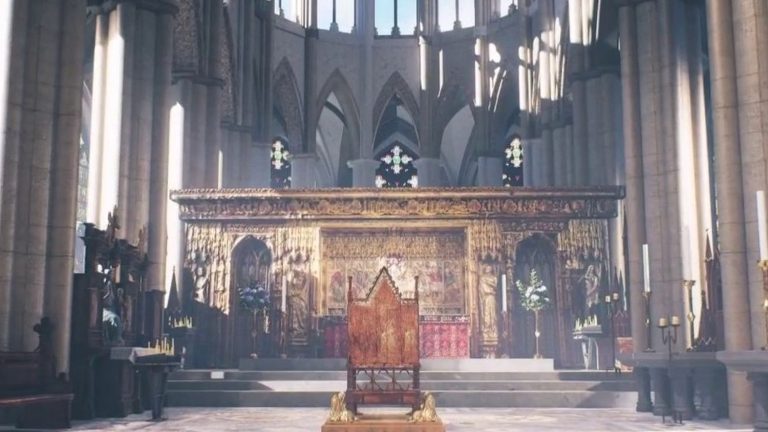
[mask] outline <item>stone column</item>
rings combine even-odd
[[[636,407],[636,412],[653,412],[653,405],[651,401],[651,376],[648,368],[640,367],[636,367],[633,372],[638,390],[638,399]]]
[[[754,414],[754,431],[759,432],[768,432],[768,374],[764,373],[749,373],[749,379],[752,383],[753,388],[754,406],[755,410]]]
[[[247,157],[243,157],[242,161],[245,166],[241,166],[243,177],[247,182],[245,187],[262,188],[267,188],[271,187],[271,143],[253,143],[247,147]]]
[[[602,85],[600,77],[600,71],[592,71],[589,75],[586,81],[586,93],[587,105],[589,109],[587,125],[588,131],[586,148],[588,155],[588,184],[593,186],[605,184],[605,172],[604,150],[602,142],[602,137],[604,130],[604,126],[602,120],[602,111],[610,107],[603,106],[602,94]]]
[[[742,164],[740,147],[738,103],[733,37],[734,33],[730,0],[708,0],[707,5],[707,17],[710,67],[711,73],[713,131],[716,169],[717,201],[719,219],[718,224],[722,275],[725,340],[726,349],[730,351],[749,350],[752,346],[749,315],[749,299],[747,275],[751,269],[746,258],[746,242],[744,230],[745,219],[741,171]],[[750,384],[743,373],[728,371],[729,412],[731,420],[741,423],[748,422],[752,416],[752,402]]]
[[[423,157],[414,161],[413,164],[417,170],[418,180],[418,187],[438,187],[443,186],[443,169],[440,159]]]
[[[562,150],[564,152],[565,164],[565,170],[564,185],[568,186],[572,186],[575,184],[574,165],[575,155],[573,139],[573,127],[570,123],[565,126],[564,134],[564,146]]]
[[[173,15],[178,9],[177,0],[163,0],[155,2],[161,8],[157,10],[156,47],[154,106],[157,113],[154,117],[151,153],[150,200],[150,222],[148,226],[148,257],[147,290],[165,291],[170,282],[165,280],[165,262],[167,247],[167,233],[166,220],[168,200],[168,177],[169,127],[172,96],[171,91],[171,82],[173,51]]]
[[[654,397],[653,406],[653,414],[658,416],[669,415],[671,411],[671,400],[670,383],[666,368],[651,368],[651,378]]]
[[[352,169],[352,186],[354,187],[365,188],[376,187],[375,182],[376,170],[380,164],[378,161],[370,159],[360,159],[347,162],[348,167]]]
[[[12,221],[8,214],[11,210],[5,200],[5,190],[7,181],[5,177],[6,171],[6,145],[13,131],[6,128],[6,114],[10,109],[9,105],[11,101],[8,97],[9,91],[9,78],[11,74],[12,62],[10,61],[12,49],[12,27],[14,12],[14,1],[0,2],[0,66],[0,108],[0,196],[2,200],[0,206],[0,351],[8,351],[10,343],[9,339],[10,321],[11,286],[11,253],[12,245],[10,245],[11,237],[9,233],[13,232]]]
[[[537,163],[537,167],[541,172],[541,186],[552,186],[554,183],[554,136],[551,124],[542,125],[541,142],[540,152],[538,152],[541,156],[539,161]]]
[[[488,187],[498,187],[502,186],[503,164],[504,163],[502,158],[494,157],[480,156],[478,159],[477,186]]]
[[[567,146],[565,140],[565,126],[561,123],[557,123],[554,125],[553,136],[553,186],[564,186],[568,183],[566,179],[567,173],[566,165],[567,161]]]
[[[317,188],[316,165],[318,161],[317,156],[313,153],[307,153],[303,154],[293,155],[291,162],[291,188],[296,188],[300,189],[313,188]]]
[[[573,164],[573,181],[572,185],[577,186],[587,185],[589,180],[589,163],[588,136],[589,132],[588,125],[588,113],[587,92],[585,78],[582,74],[575,74],[572,79],[571,89],[573,100],[573,147],[574,151]]]
[[[635,8],[629,1],[620,5],[619,14],[619,30],[621,46],[621,62],[622,108],[626,194],[625,205],[628,241],[628,291],[632,293],[630,297],[632,314],[631,331],[634,346],[636,351],[642,350],[647,345],[647,333],[644,300],[642,296],[643,282],[642,244],[646,243],[645,208],[643,172],[643,154],[641,128],[638,64],[637,26]]]
[[[49,240],[46,261],[47,270],[46,275],[44,313],[55,324],[53,346],[57,362],[57,372],[68,372],[70,347],[74,250],[76,223],[78,180],[78,170],[72,168],[78,166],[81,128],[82,83],[83,77],[83,50],[85,35],[82,11],[85,2],[81,0],[64,0],[61,7],[61,22],[65,23],[60,34],[52,36],[60,41],[60,54],[58,63],[61,86],[54,117],[58,130],[53,143],[51,178],[50,216],[48,231]]]

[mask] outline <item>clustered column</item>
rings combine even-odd
[[[0,10],[11,29],[9,37],[0,43],[8,43],[7,69],[7,108],[0,133],[0,300],[0,350],[33,351],[39,342],[32,328],[44,315],[50,317],[55,325],[53,342],[58,371],[68,371],[73,258],[76,205],[78,155],[83,77],[84,12],[85,0],[63,0],[55,2],[17,1],[5,2]]]

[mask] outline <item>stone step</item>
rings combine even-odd
[[[434,391],[439,407],[495,407],[552,408],[633,408],[636,402],[636,394],[632,392],[600,391],[466,391],[453,390],[455,391]],[[168,390],[168,406],[181,407],[327,407],[333,391],[289,391],[277,392],[270,390],[230,391],[218,391],[210,390],[186,391]]]
[[[628,374],[616,374],[608,372],[592,371],[521,372],[467,372],[445,371],[425,371],[420,374],[422,381],[539,381],[632,381],[632,376]],[[263,381],[267,380],[278,381],[346,381],[346,372],[342,370],[274,370],[256,371],[222,370],[225,380],[254,381]],[[198,381],[211,379],[212,370],[182,370],[171,373],[170,380],[175,381],[191,380]]]
[[[554,372],[554,359],[534,359],[512,358],[488,359],[461,358],[457,359],[440,359],[432,358],[420,360],[422,371],[446,371],[469,372],[509,372],[513,371],[526,372]],[[346,370],[346,359],[337,358],[319,359],[293,359],[259,358],[257,359],[240,359],[238,370],[253,370],[261,371],[270,370],[304,370],[319,371]]]
[[[550,391],[634,391],[634,381],[551,381],[537,380],[493,381],[488,380],[474,381],[442,380],[421,380],[421,386],[422,390],[436,391],[440,390],[509,391],[531,390]],[[341,390],[345,388],[346,382],[341,380],[331,381],[285,381],[263,380],[259,381],[249,380],[171,380],[168,385],[169,390],[185,391],[226,390],[261,390],[284,391],[326,391]]]

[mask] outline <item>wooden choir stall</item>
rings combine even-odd
[[[119,225],[112,217],[109,227],[104,231],[85,223],[82,237],[85,247],[84,273],[75,274],[72,318],[71,381],[74,393],[73,417],[80,419],[99,417],[121,417],[151,409],[153,419],[159,419],[162,413],[165,381],[169,372],[179,365],[179,359],[162,336],[163,292],[146,289],[147,258],[143,231],[139,235],[138,245],[133,245],[117,236]]]

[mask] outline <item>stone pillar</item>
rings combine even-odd
[[[354,187],[365,188],[376,187],[375,182],[375,172],[380,164],[378,161],[370,159],[357,159],[359,160],[348,161],[347,163],[348,167],[352,169],[352,186]]]
[[[749,373],[749,379],[752,383],[753,389],[754,406],[755,410],[754,415],[754,432],[768,432],[768,374],[764,373]]]
[[[317,156],[313,153],[307,153],[303,154],[293,155],[291,162],[291,188],[304,189],[317,187],[316,166],[318,161]]]
[[[0,350],[31,351],[37,347],[38,340],[32,328],[46,314],[52,319],[54,326],[53,343],[57,372],[67,372],[68,366],[77,183],[77,166],[81,119],[82,65],[85,21],[81,13],[85,7],[84,0],[63,0],[55,2],[7,1],[0,9],[3,39],[0,50],[0,93],[5,93],[0,101],[0,220]]]
[[[651,376],[652,388],[654,396],[653,407],[653,414],[659,416],[671,414],[671,400],[670,383],[666,368],[651,368]]]
[[[149,197],[150,207],[150,217],[148,227],[148,257],[147,290],[165,291],[171,280],[165,280],[165,263],[167,248],[167,232],[166,221],[168,198],[169,125],[172,102],[171,85],[173,50],[173,16],[178,10],[177,0],[162,0],[155,2],[158,6],[156,21],[156,56],[154,80],[154,105],[156,112],[154,116],[151,152],[151,168]]]
[[[482,156],[478,158],[477,182],[477,186],[486,187],[499,187],[503,185],[503,181],[502,177],[503,171],[503,164],[504,162],[502,158]]]
[[[644,349],[647,343],[647,332],[644,299],[641,294],[643,290],[642,244],[646,243],[645,206],[643,171],[643,154],[641,128],[638,62],[637,26],[635,8],[631,3],[623,3],[619,10],[619,30],[621,46],[621,62],[622,108],[626,195],[625,204],[628,244],[628,291],[632,293],[630,298],[631,322],[631,331],[634,346],[636,351]]]
[[[46,273],[44,315],[50,317],[54,325],[53,349],[57,360],[57,372],[68,372],[70,347],[74,250],[76,223],[78,180],[78,170],[72,168],[78,166],[81,128],[82,83],[83,77],[83,50],[85,35],[82,11],[85,2],[81,0],[67,0],[62,2],[61,11],[62,32],[51,36],[60,41],[59,72],[61,88],[53,118],[58,130],[53,142],[51,177],[50,217],[48,229],[48,246],[46,256]]]
[[[573,129],[572,124],[566,124],[564,131],[564,147],[560,150],[564,152],[565,166],[565,170],[564,185],[568,186],[572,186],[575,184],[574,165],[575,154],[573,139]]]
[[[541,155],[540,160],[536,162],[537,164],[537,169],[541,170],[540,185],[543,186],[552,186],[554,183],[554,136],[551,124],[543,125],[541,136],[541,144],[539,154]]]
[[[636,412],[653,412],[653,405],[651,401],[651,377],[648,368],[640,367],[636,367],[633,372],[638,390],[638,399],[636,407]]]
[[[252,143],[247,150],[248,156],[242,159],[245,165],[242,169],[244,174],[243,177],[247,182],[246,187],[263,188],[267,188],[271,187],[271,143]]]
[[[566,166],[567,160],[567,146],[565,140],[565,127],[562,123],[557,123],[553,131],[553,185],[561,187],[567,185],[567,170]]]
[[[693,400],[693,393],[691,372],[690,368],[682,367],[674,367],[669,370],[671,382],[672,407],[674,411],[681,414],[683,420],[689,420],[693,418],[694,411]]]
[[[605,184],[604,175],[605,166],[604,155],[604,150],[602,142],[603,129],[602,116],[602,111],[609,108],[602,105],[602,99],[601,94],[602,85],[599,71],[592,71],[586,81],[586,93],[587,105],[589,108],[587,127],[588,131],[586,148],[588,156],[588,184],[593,186]]]
[[[717,202],[719,218],[718,225],[723,295],[725,342],[727,351],[749,350],[752,346],[750,327],[749,299],[747,275],[752,270],[746,259],[745,219],[741,171],[742,166],[740,144],[737,88],[733,37],[734,33],[730,0],[710,0],[706,3],[711,76],[713,132],[716,168]],[[748,422],[752,416],[752,402],[750,385],[743,373],[728,371],[729,412],[731,420],[741,423]]]
[[[6,171],[6,145],[12,130],[6,128],[6,115],[9,109],[9,80],[12,64],[10,60],[12,48],[12,24],[14,13],[14,1],[0,2],[0,66],[0,108],[0,196],[2,200],[0,206],[0,351],[8,351],[10,343],[9,339],[10,321],[11,286],[11,246],[12,220],[8,214],[11,210],[5,200],[5,190],[7,181],[5,177]]]
[[[694,370],[694,380],[695,392],[701,404],[696,409],[697,418],[704,420],[716,420],[720,418],[721,414],[720,403],[718,395],[722,395],[722,387],[717,376],[725,372],[711,367],[701,367]]]
[[[439,159],[423,157],[418,159],[414,160],[413,164],[417,170],[418,180],[418,187],[437,187],[444,186],[443,181],[443,170],[441,161]]]
[[[573,102],[573,147],[574,151],[573,164],[573,181],[572,185],[577,186],[587,185],[589,180],[589,162],[588,133],[589,135],[587,109],[588,111],[587,92],[585,78],[582,74],[573,75],[571,87]]]

